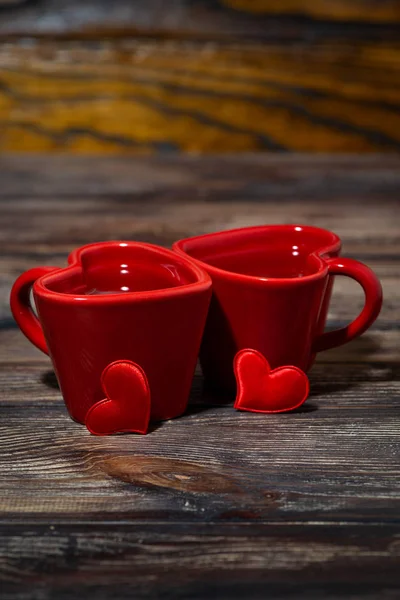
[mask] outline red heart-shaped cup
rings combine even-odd
[[[85,421],[86,426],[91,433],[97,435],[105,435],[126,432],[147,433],[150,417],[151,402],[150,397],[150,390],[146,375],[140,366],[133,362],[120,360],[112,363],[106,367],[102,374],[101,381],[106,398],[98,402],[89,409]]]
[[[237,385],[237,395],[234,406],[238,410],[262,413],[275,413],[291,411],[301,406],[307,398],[309,393],[309,381],[307,375],[301,370],[294,366],[284,366],[271,370],[268,361],[260,352],[252,349],[243,349],[236,354],[234,361],[234,368]]]

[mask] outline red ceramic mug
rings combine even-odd
[[[232,365],[235,354],[241,349],[250,348],[260,351],[269,361],[271,368],[286,365],[294,365],[304,370],[310,367],[317,352],[343,344],[362,334],[377,319],[382,303],[382,290],[378,279],[368,267],[353,259],[339,257],[341,242],[338,236],[326,230],[308,226],[294,225],[273,225],[238,229],[209,234],[177,241],[172,248],[181,255],[186,255],[209,273],[213,282],[213,294],[200,353],[201,364],[206,381],[223,388],[233,388],[235,384]],[[365,293],[365,305],[359,316],[347,326],[332,332],[324,333],[334,275],[345,275],[359,282]]]
[[[128,360],[137,363],[145,372],[151,391],[151,420],[162,420],[175,417],[185,412],[211,294],[211,280],[203,270],[183,257],[169,250],[148,244],[129,242],[107,242],[84,246],[71,254],[67,268],[41,267],[27,271],[16,280],[11,293],[11,308],[18,325],[31,342],[51,357],[65,402],[72,418],[83,423],[88,409],[105,396],[101,386],[101,374],[110,363],[119,360]],[[35,316],[30,303],[30,289],[32,288],[39,319]]]

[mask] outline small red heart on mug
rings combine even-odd
[[[260,352],[252,349],[244,349],[237,353],[234,360],[234,369],[237,385],[237,395],[234,406],[235,409],[262,413],[275,413],[291,411],[301,406],[307,398],[309,393],[309,381],[307,375],[297,367],[291,366],[284,366],[271,370],[268,361]]]
[[[101,400],[91,407],[86,416],[85,423],[88,430],[94,435],[105,435],[126,432],[147,433],[150,417],[150,390],[146,375],[140,366],[130,361],[117,361],[107,366],[102,374],[101,381],[106,398]]]

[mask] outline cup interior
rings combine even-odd
[[[59,271],[47,281],[46,287],[54,292],[78,295],[103,295],[122,294],[132,292],[141,292],[167,289],[190,284],[198,281],[196,275],[184,262],[179,260],[179,256],[170,256],[172,253],[150,246],[120,243],[113,245],[99,245],[83,249],[79,256],[80,268],[71,268]]]
[[[318,272],[321,268],[321,261],[319,257],[323,254],[325,249],[337,242],[338,238],[330,232],[321,229],[296,226],[272,226],[261,228],[251,228],[218,233],[185,240],[180,248],[190,256],[213,267],[227,271],[263,279],[276,278],[301,278]]]

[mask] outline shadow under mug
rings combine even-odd
[[[149,244],[130,242],[106,242],[87,245],[76,250],[70,255],[68,268],[40,267],[29,270],[16,280],[11,293],[11,308],[16,321],[29,340],[44,352],[50,355],[65,402],[72,419],[83,423],[90,407],[105,396],[101,386],[101,373],[111,363],[118,360],[130,360],[140,365],[148,379],[151,395],[151,420],[170,419],[183,413],[186,408],[211,295],[211,281],[208,275],[195,264],[169,250]],[[30,303],[30,289],[32,288],[39,319],[35,316]]]
[[[285,365],[294,365],[307,371],[312,364],[316,353],[346,343],[363,333],[377,319],[382,303],[382,289],[379,281],[371,269],[356,260],[339,257],[341,242],[338,236],[326,230],[303,225],[272,225],[245,228],[203,235],[181,240],[174,244],[173,249],[181,255],[185,255],[208,272],[213,281],[213,293],[200,353],[200,360],[206,381],[219,387],[234,388],[233,361],[235,354],[243,348],[252,348],[261,352],[268,360],[272,368]],[[337,330],[324,333],[334,276],[344,275],[355,279],[365,291],[365,305],[359,316],[347,326]]]

